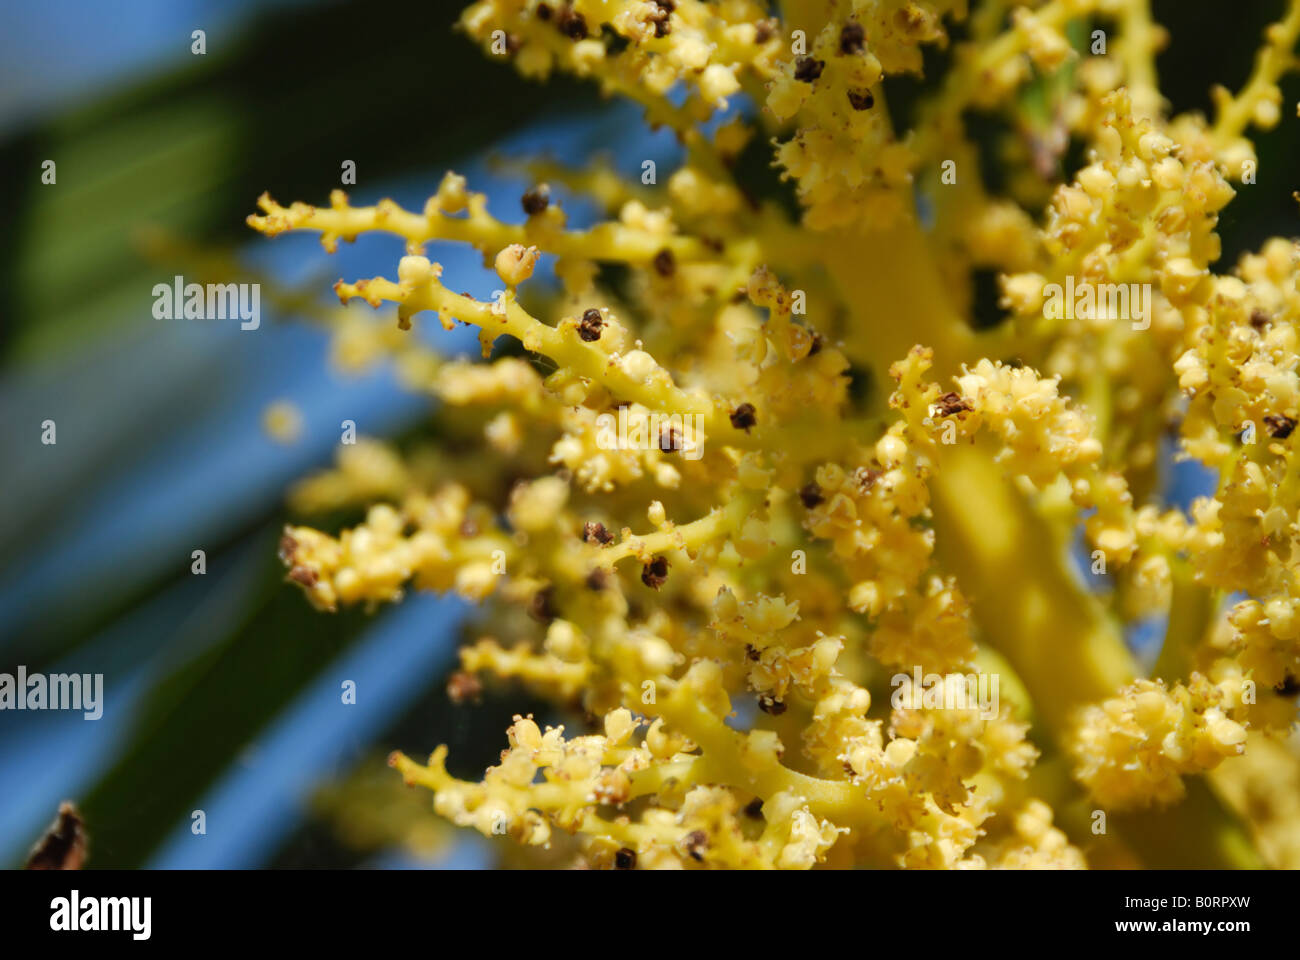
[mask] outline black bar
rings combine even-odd
[[[937,937],[953,946],[1014,948],[1036,941],[1046,949],[1066,944],[1143,942],[1174,946],[1194,939],[1218,946],[1260,936],[1272,941],[1284,935],[1294,921],[1294,875],[1280,872],[1100,872],[1080,873],[879,871],[754,874],[620,872],[606,877],[578,870],[535,873],[409,871],[92,871],[11,871],[0,874],[0,917],[7,945],[31,941],[80,946],[156,944],[210,948],[280,945],[336,951],[341,947],[450,949],[465,940],[496,953],[510,939],[535,946],[571,935],[574,949],[589,950],[644,940],[657,930],[671,950],[688,950],[719,937],[724,945],[769,948],[789,935],[804,943],[856,944],[864,953],[886,943],[938,946]],[[85,918],[101,909],[99,898],[149,898],[148,940],[127,929],[113,931],[53,930],[66,916],[74,889]],[[102,915],[135,919],[115,900]]]

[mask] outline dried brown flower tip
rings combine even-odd
[[[1267,312],[1259,308],[1255,308],[1251,313],[1249,321],[1252,327],[1258,330],[1262,330],[1272,321]]]
[[[588,308],[583,314],[578,327],[579,337],[586,342],[594,342],[600,338],[604,322],[598,309]]]
[[[670,565],[665,557],[656,557],[649,563],[644,565],[641,576],[642,582],[647,586],[657,590],[665,583]]]
[[[750,403],[746,402],[740,404],[730,413],[729,418],[732,426],[736,429],[742,429],[747,432],[756,425],[756,412],[754,406]]]
[[[319,581],[319,576],[316,571],[308,567],[300,565],[295,565],[290,570],[288,574],[288,579],[309,588],[315,586]]]
[[[631,870],[635,869],[637,862],[637,855],[635,851],[625,847],[618,850],[615,855],[615,868],[619,870]]]
[[[756,23],[755,42],[759,44],[767,43],[775,34],[777,23],[774,19],[768,18]]]
[[[796,61],[794,73],[794,77],[797,81],[810,83],[818,79],[821,75],[825,66],[824,61],[808,56],[802,56]]]
[[[554,586],[548,585],[537,592],[530,601],[529,612],[532,617],[541,622],[549,622],[559,615],[554,604]]]
[[[670,16],[676,8],[675,0],[651,0],[656,9],[650,13],[649,18],[655,25],[655,34],[658,39],[671,34]]]
[[[1285,415],[1267,415],[1262,419],[1268,427],[1271,436],[1276,439],[1287,439],[1296,427],[1297,421]]]
[[[970,402],[954,392],[949,392],[942,395],[937,402],[937,411],[939,416],[944,417],[966,412],[974,409]]]
[[[568,6],[559,9],[556,19],[557,28],[565,35],[574,40],[582,40],[588,36],[588,29],[584,16]]]
[[[539,184],[526,191],[521,198],[521,204],[526,214],[532,216],[545,212],[549,205],[550,199],[550,192],[548,184]]]
[[[87,853],[87,839],[84,823],[74,805],[65,801],[59,807],[58,816],[42,836],[30,853],[25,864],[25,870],[78,870],[84,865]]]
[[[855,21],[847,22],[842,28],[839,40],[839,48],[841,53],[846,55],[858,53],[863,50],[865,37],[863,27]]]
[[[614,537],[606,528],[603,523],[597,522],[588,522],[584,524],[583,535],[584,542],[593,543],[598,543],[605,545],[613,541]]]
[[[471,700],[476,701],[480,698],[483,689],[481,681],[475,674],[462,670],[458,670],[448,679],[447,692],[449,699],[454,703],[459,705]]]
[[[676,267],[675,257],[669,249],[665,248],[659,251],[653,259],[652,264],[656,272],[661,276],[666,278],[671,276],[675,273]]]

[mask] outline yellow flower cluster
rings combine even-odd
[[[1121,691],[1119,696],[1085,709],[1074,749],[1078,758],[1077,776],[1105,806],[1120,808],[1153,800],[1167,803],[1183,797],[1182,774],[1212,769],[1225,758],[1241,753],[1248,734],[1242,725],[1234,721],[1224,707],[1224,694],[1196,672],[1189,683],[1167,691],[1161,681],[1140,680]],[[1229,685],[1239,689],[1239,681]]]
[[[1296,804],[1276,799],[1300,779],[1300,750],[1285,737],[1300,683],[1300,495],[1297,250],[1275,239],[1228,270],[1220,267],[1219,214],[1259,166],[1247,129],[1281,122],[1279,76],[1294,63],[1300,1],[1267,33],[1254,72],[1237,96],[1216,88],[1217,119],[1170,115],[1155,83],[1154,54],[1167,40],[1144,0],[1055,0],[1026,6],[946,0],[782,0],[779,18],[755,0],[477,0],[459,19],[466,35],[531,78],[567,71],[642,105],[647,123],[676,131],[685,159],[661,184],[625,182],[606,165],[578,171],[533,162],[521,219],[489,214],[487,197],[450,172],[422,210],[354,205],[338,190],[324,207],[262,199],[249,224],[266,235],[314,230],[327,250],[372,231],[405,241],[393,276],[338,282],[340,300],[395,305],[395,323],[376,326],[346,310],[331,322],[337,364],[352,371],[391,358],[409,388],[438,397],[438,436],[473,457],[364,440],[293,491],[299,512],[365,506],[364,522],[334,533],[292,525],[281,542],[288,575],[319,609],[397,602],[407,587],[457,593],[484,606],[449,692],[467,700],[485,675],[528,687],[604,730],[576,736],[516,715],[501,760],[477,783],[449,775],[442,746],[425,765],[398,753],[390,760],[451,822],[597,867],[748,867],[1079,868],[1096,861],[1165,865],[1176,845],[1202,866],[1300,865]],[[1051,130],[1001,143],[1007,196],[989,193],[965,118],[973,110],[1017,122],[1025,86],[1046,81],[1057,91]],[[804,208],[796,224],[775,201],[751,201],[735,172],[737,156],[761,133]],[[469,243],[495,268],[504,289],[488,303],[450,289],[427,245]],[[921,73],[925,46],[952,46],[948,72],[920,97],[913,129],[896,134],[888,78]],[[1185,511],[1161,497],[1161,442],[1217,474],[1218,488]],[[443,361],[409,331],[428,315],[477,328],[485,362]],[[1146,670],[1125,644],[1124,625],[1154,613],[1168,619],[1158,663]],[[976,333],[973,272],[998,273],[1005,321]],[[563,198],[587,194],[609,215],[591,228],[570,228]],[[1083,166],[1062,172],[1070,135],[1087,145]],[[1075,46],[1072,27],[1099,27],[1108,44]],[[757,112],[715,122],[730,97]],[[1081,538],[1085,573],[1069,556]],[[1140,812],[1164,806],[1158,826]]]

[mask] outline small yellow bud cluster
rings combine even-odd
[[[1053,812],[1047,804],[1033,799],[1010,818],[1012,827],[1005,835],[979,847],[980,851],[958,865],[965,868],[1018,869],[1084,869],[1086,862],[1081,852],[1070,844],[1066,835],[1053,825]]]
[[[1167,804],[1181,799],[1184,791],[1182,775],[1212,769],[1224,758],[1242,753],[1247,733],[1224,706],[1224,695],[1199,674],[1193,674],[1190,685],[1177,684],[1170,690],[1161,681],[1139,680],[1121,692],[1120,696],[1088,708],[1081,717],[1076,742],[1076,776],[1089,787],[1094,797],[1107,807],[1121,809],[1150,804]]]
[[[400,511],[385,503],[371,507],[364,522],[334,539],[307,527],[287,527],[280,546],[281,558],[289,569],[289,578],[300,584],[315,607],[332,611],[342,604],[391,602],[400,598],[404,584],[410,580],[423,589],[456,590],[466,597],[479,599],[492,591],[498,578],[492,567],[502,565],[515,546],[508,538],[492,530],[490,513],[472,505],[464,488],[451,485],[429,496],[415,494],[408,498]]]

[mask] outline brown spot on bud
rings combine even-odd
[[[925,12],[910,4],[906,7],[896,10],[893,19],[897,29],[905,33],[914,34],[925,28],[927,22]]]
[[[683,840],[683,846],[690,857],[697,862],[703,861],[705,851],[708,845],[708,836],[703,830],[696,830],[687,835]]]
[[[797,81],[811,83],[820,77],[824,68],[825,62],[809,56],[801,56],[795,62],[794,77]]]
[[[545,22],[550,20],[552,15],[552,8],[546,3],[539,3],[535,11],[537,18]]]
[[[624,847],[619,849],[615,854],[614,864],[616,869],[621,870],[634,870],[637,864],[637,855],[635,851],[629,848]]]
[[[777,717],[786,711],[787,706],[783,700],[766,695],[760,695],[758,699],[758,706],[763,712]]]
[[[820,486],[815,482],[810,482],[800,489],[799,496],[805,508],[812,509],[825,501]]]
[[[861,111],[869,109],[874,105],[874,97],[870,91],[865,89],[861,91],[849,90],[847,96],[853,108],[857,111]]]
[[[746,644],[745,650],[745,654],[748,660],[756,662],[761,659],[761,653],[751,644]]]
[[[570,6],[565,6],[558,11],[556,18],[556,25],[563,34],[573,40],[582,40],[588,36],[588,29],[585,19],[582,14],[575,11]]]
[[[587,576],[585,580],[585,586],[590,590],[597,592],[604,590],[608,583],[608,574],[606,570],[598,568],[591,571]]]
[[[670,565],[665,557],[656,557],[649,563],[644,565],[641,576],[642,582],[647,586],[657,590],[665,583]]]
[[[865,468],[860,467],[855,472],[855,478],[861,492],[866,493],[873,489],[877,481],[882,474],[881,470],[873,467]]]
[[[729,418],[732,426],[736,429],[742,429],[747,432],[756,425],[756,412],[754,406],[750,403],[746,402],[740,404],[730,413]]]
[[[478,702],[483,689],[481,681],[475,674],[462,670],[452,674],[448,681],[446,690],[449,698],[453,703],[459,705],[471,700]]]
[[[578,328],[579,337],[585,342],[594,342],[600,338],[604,322],[598,309],[590,308],[583,312]]]
[[[534,594],[529,606],[529,614],[538,621],[545,623],[555,619],[558,614],[554,604],[554,586],[548,585]]]
[[[674,275],[676,268],[675,258],[670,249],[664,248],[659,251],[654,257],[652,263],[654,270],[661,276],[667,278]]]
[[[839,40],[839,49],[841,54],[849,55],[863,52],[865,38],[864,31],[861,25],[855,21],[850,21],[842,27]]]
[[[1252,327],[1261,331],[1272,321],[1269,315],[1262,309],[1256,307],[1251,313],[1249,321]]]
[[[755,24],[755,42],[759,44],[765,44],[774,36],[778,25],[776,20],[772,18],[767,18]]]
[[[1267,415],[1262,419],[1268,427],[1271,436],[1276,439],[1287,439],[1296,427],[1297,421],[1285,415]]]
[[[541,184],[528,189],[521,197],[521,205],[527,215],[534,216],[545,212],[549,205],[550,199],[549,185]]]
[[[588,522],[584,524],[583,535],[583,540],[588,543],[598,543],[602,545],[606,545],[613,541],[614,537],[606,528],[603,523],[597,522]]]
[[[290,570],[288,576],[289,579],[307,588],[313,587],[319,582],[319,577],[316,571],[308,567],[301,565],[295,565]]]

